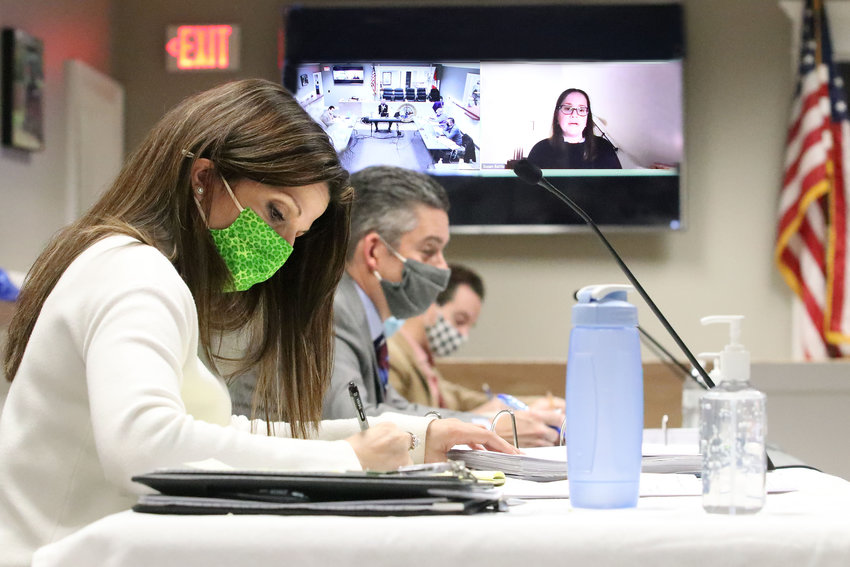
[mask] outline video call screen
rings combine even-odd
[[[552,204],[551,197],[522,185],[511,169],[517,159],[526,158],[540,166],[545,176],[568,193],[602,226],[681,229],[685,154],[683,71],[684,51],[681,5],[614,6],[562,6],[462,8],[294,8],[285,13],[286,54],[282,79],[308,113],[328,131],[344,165],[351,173],[372,165],[393,165],[422,171],[438,178],[450,194],[454,232],[550,232],[581,224],[579,217]],[[450,34],[445,21],[477,21],[462,34]],[[357,70],[355,80],[339,70]],[[334,23],[361,22],[340,29]],[[568,89],[579,89],[559,100]]]
[[[582,89],[589,99],[595,134],[613,145],[622,170],[650,170],[642,173],[663,175],[677,171],[683,159],[682,61],[657,62],[501,62],[409,64],[362,63],[364,80],[355,86],[337,74],[343,64],[311,64],[298,67],[298,75],[319,73],[322,97],[308,83],[295,93],[305,108],[325,109],[334,105],[336,120],[325,129],[352,129],[352,137],[338,147],[355,172],[365,165],[383,164],[407,167],[439,174],[490,175],[511,174],[503,172],[512,160],[528,156],[534,145],[552,136],[558,96],[568,88]],[[427,150],[421,131],[427,127],[445,138],[446,127],[441,125],[434,103],[442,103],[442,116],[451,117],[461,132],[471,137],[478,154],[454,168],[434,167],[445,154],[435,151],[426,159],[418,159],[421,150],[403,147],[420,144]],[[571,168],[565,164],[540,164],[543,169],[577,169],[573,171],[545,171],[549,175],[598,175],[590,168]],[[387,105],[388,117],[401,111],[409,121],[375,123],[382,103]],[[367,144],[357,142],[364,137],[387,141],[373,145],[374,156],[360,155],[371,151]],[[428,100],[433,87],[439,91],[438,100]],[[320,68],[334,69],[329,78]],[[368,78],[373,70],[377,79],[370,83]],[[580,120],[577,109],[570,118]],[[621,174],[634,175],[638,172],[626,171]],[[451,164],[451,156],[442,163]]]

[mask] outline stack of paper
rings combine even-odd
[[[566,447],[549,447],[529,449],[524,449],[525,454],[516,455],[487,451],[474,450],[458,447],[449,451],[447,457],[452,460],[463,461],[468,468],[476,470],[500,470],[508,476],[529,480],[542,481],[561,480],[566,478]]]
[[[524,454],[514,455],[457,447],[448,452],[448,459],[463,461],[468,468],[478,470],[501,470],[505,475],[526,480],[543,481],[563,480],[567,478],[567,453],[565,447],[548,447],[524,449]],[[701,456],[690,447],[683,446],[645,445],[643,450],[642,473],[699,473],[701,469]]]
[[[641,497],[701,496],[703,492],[702,480],[693,474],[663,474],[641,473],[639,493]],[[509,478],[501,489],[503,498],[534,499],[558,499],[569,498],[569,480],[564,480],[545,482],[536,482],[515,478]],[[766,479],[766,489],[769,494],[789,492],[798,490],[799,484],[795,479],[793,475],[795,471],[788,469],[774,471],[767,474]]]

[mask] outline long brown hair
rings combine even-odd
[[[234,375],[255,367],[258,377],[253,407],[263,406],[266,419],[290,421],[294,435],[307,436],[321,418],[322,399],[331,375],[333,338],[332,296],[344,269],[352,195],[345,172],[327,135],[307,114],[289,92],[277,84],[262,80],[244,80],[223,85],[189,98],[165,115],[128,159],[113,185],[85,215],[55,237],[36,260],[22,289],[8,335],[5,368],[7,381],[15,376],[42,305],[69,264],[92,243],[112,234],[127,234],[161,251],[174,265],[192,293],[197,307],[201,346],[214,371],[225,358],[220,351],[220,334],[239,331],[247,338],[245,351],[228,360],[235,362]],[[296,187],[323,182],[329,187],[330,203],[309,232],[298,239],[286,265],[267,281],[241,293],[223,293],[230,275],[192,198],[191,166],[198,158],[210,159],[219,173],[232,182],[245,178],[270,185]]]

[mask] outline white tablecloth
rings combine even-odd
[[[796,492],[769,495],[764,510],[753,516],[710,515],[702,510],[700,497],[667,497],[641,498],[637,509],[596,511],[572,509],[568,500],[535,500],[511,507],[510,512],[463,516],[398,517],[278,516],[178,516],[141,514],[128,511],[109,516],[60,541],[38,550],[33,562],[34,567],[78,565],[183,567],[190,565],[233,567],[241,565],[392,566],[443,567],[453,565],[492,567],[497,566],[559,565],[677,567],[850,566],[850,482],[806,469],[788,469],[771,473],[785,476],[782,482],[800,487]]]

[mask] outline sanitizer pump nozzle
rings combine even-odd
[[[715,315],[701,318],[701,324],[706,325],[720,323],[727,323],[730,327],[730,342],[725,346],[720,354],[720,371],[723,379],[732,382],[748,382],[750,375],[750,357],[749,353],[740,342],[741,334],[741,322],[744,317],[740,315]]]

